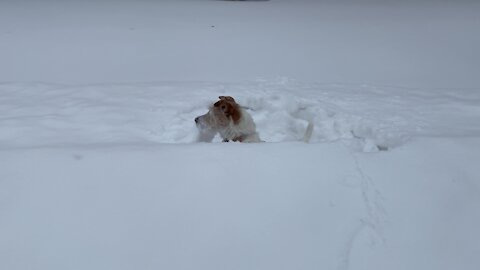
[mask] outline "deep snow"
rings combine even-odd
[[[262,139],[268,142],[301,141],[309,120],[315,124],[315,131],[311,139],[312,143],[342,141],[355,149],[368,152],[376,151],[380,148],[394,148],[404,144],[412,137],[424,136],[475,137],[480,135],[480,98],[479,91],[455,89],[419,89],[366,85],[329,85],[314,83],[303,83],[283,78],[273,80],[263,80],[247,83],[231,83],[169,82],[163,83],[83,85],[72,86],[59,84],[31,83],[0,83],[0,114],[3,128],[0,132],[0,146],[4,148],[71,145],[142,143],[148,142],[165,143],[191,143],[196,141],[197,132],[193,119],[207,111],[209,105],[221,95],[232,95],[253,116]]]
[[[205,0],[153,1],[7,1],[0,1],[0,269],[338,269],[436,269],[477,270],[480,266],[480,166],[480,78],[477,74],[480,67],[480,5],[474,1],[284,1],[209,1]],[[264,144],[223,143],[197,143],[193,117],[203,114],[218,95],[232,95],[252,114]],[[310,145],[300,142],[309,120],[316,124]]]

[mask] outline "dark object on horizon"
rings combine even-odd
[[[219,1],[247,1],[260,2],[263,1],[261,2],[266,1],[270,1],[268,0],[216,0]]]

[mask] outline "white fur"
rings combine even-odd
[[[234,124],[232,120],[226,128],[222,128],[218,130],[221,137],[225,140],[234,140],[234,138],[242,137],[243,138],[242,142],[261,142],[258,134],[256,131],[256,126],[250,114],[242,108],[240,110],[241,116],[240,120],[238,124]]]

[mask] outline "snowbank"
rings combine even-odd
[[[0,83],[0,120],[3,127],[0,131],[0,148],[72,145],[144,143],[190,143],[195,142],[197,132],[193,119],[207,111],[209,105],[221,95],[232,95],[252,114],[262,139],[268,142],[283,142],[300,141],[304,134],[308,121],[313,121],[315,128],[312,143],[343,141],[356,150],[373,151],[398,147],[416,136],[440,136],[471,137],[480,135],[480,112],[480,93],[471,90],[411,89],[362,85],[329,85],[299,82],[287,79],[278,79],[239,84],[179,82],[142,84],[113,84],[74,86],[56,84],[32,83]]]

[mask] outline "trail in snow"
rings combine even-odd
[[[360,182],[361,182],[360,187],[362,195],[363,202],[365,206],[367,213],[364,223],[368,225],[376,234],[384,243],[386,241],[383,232],[383,228],[387,222],[387,213],[383,203],[384,198],[379,189],[377,189],[374,182],[365,172],[361,167],[358,158],[353,154],[355,164],[355,168],[359,174]]]
[[[361,220],[359,222],[351,232],[347,235],[347,239],[344,244],[341,250],[339,257],[339,262],[337,268],[337,270],[348,270],[350,266],[350,258],[354,243],[357,238],[362,232],[366,227],[365,221]]]
[[[338,270],[345,270],[349,269],[352,250],[357,239],[363,232],[368,231],[369,233],[369,240],[372,246],[376,245],[376,239],[380,240],[382,245],[387,243],[387,239],[384,232],[385,226],[388,222],[387,217],[388,215],[384,205],[384,199],[380,190],[376,187],[374,182],[361,166],[356,153],[351,153],[354,165],[355,175],[350,175],[348,180],[344,180],[344,185],[346,182],[358,184],[353,186],[358,189],[361,194],[362,202],[365,208],[365,216],[353,224],[351,231],[347,235],[345,242],[341,248],[339,255]]]
[[[262,138],[268,142],[301,141],[309,120],[314,122],[315,129],[310,142],[316,143],[320,142],[343,141],[354,149],[362,151],[374,151],[390,149],[402,145],[414,136],[474,136],[480,134],[480,127],[472,123],[480,123],[480,95],[478,91],[468,90],[427,90],[361,85],[330,85],[299,82],[287,79],[277,79],[234,84],[197,82],[183,83],[168,82],[162,83],[82,85],[77,86],[41,83],[0,83],[0,147],[16,147],[121,143],[195,143],[196,133],[193,118],[204,113],[209,105],[220,95],[232,95],[249,110],[257,124],[257,128]]]

